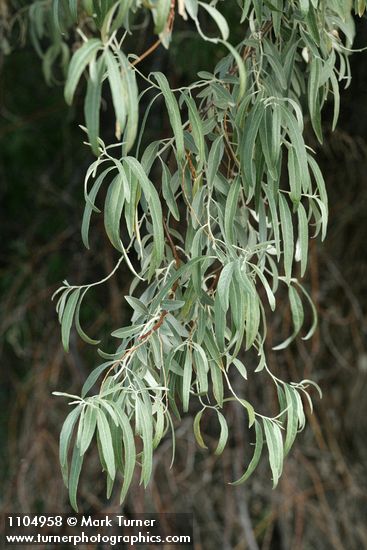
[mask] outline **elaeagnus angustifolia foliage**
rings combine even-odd
[[[131,271],[131,286],[126,300],[131,310],[131,324],[115,328],[116,350],[97,350],[104,362],[87,377],[80,396],[70,396],[73,407],[63,426],[60,441],[60,462],[72,505],[77,509],[76,492],[84,455],[95,437],[110,496],[116,478],[122,479],[121,502],[125,497],[137,467],[145,487],[151,476],[153,451],[168,431],[174,438],[173,420],[188,411],[193,400],[201,406],[192,426],[199,446],[206,447],[200,428],[201,418],[212,411],[217,417],[220,437],[214,453],[220,454],[226,446],[229,430],[223,406],[233,400],[246,411],[255,444],[252,458],[235,484],[244,482],[255,470],[265,446],[275,487],[281,474],[284,458],[306,421],[302,397],[313,407],[308,391],[313,381],[290,382],[279,379],[269,368],[265,351],[267,317],[276,314],[278,288],[286,288],[293,327],[289,337],[272,348],[280,352],[302,332],[304,340],[311,338],[316,326],[315,306],[300,281],[307,268],[309,239],[318,235],[325,239],[328,219],[328,203],[324,180],[312,149],[304,141],[304,116],[309,117],[317,141],[322,142],[322,110],[326,102],[334,105],[333,128],[339,114],[339,87],[347,86],[351,78],[348,58],[354,37],[353,12],[363,16],[366,0],[229,0],[224,1],[173,0],[57,0],[32,2],[26,9],[30,36],[42,59],[46,79],[50,82],[65,71],[65,102],[72,104],[79,81],[86,81],[84,98],[85,136],[96,158],[87,171],[84,183],[85,208],[81,227],[83,244],[88,248],[91,217],[101,216],[110,245],[119,252],[119,260],[110,275],[101,281],[75,286],[66,282],[55,294],[64,348],[68,350],[71,327],[89,344],[99,346],[80,326],[80,312],[91,288],[105,283],[125,263]],[[174,90],[168,74],[142,72],[140,62],[162,45],[168,49],[178,20],[225,53],[211,72],[198,72],[197,80]],[[248,383],[262,370],[277,389],[280,413],[274,417],[262,416],[246,399]],[[171,128],[162,139],[162,128],[156,128],[157,140],[143,147],[152,107],[161,99]],[[115,119],[115,143],[105,144],[100,135],[101,104],[103,96],[111,98]],[[151,37],[152,46],[139,57],[131,48],[143,18],[152,18],[155,36]],[[236,11],[236,36],[242,36],[241,43],[233,43],[223,8]],[[246,354],[255,352],[257,367],[249,372],[246,368]],[[150,101],[143,113],[138,106],[145,93]],[[233,375],[240,376],[244,383],[233,388]],[[310,326],[304,327],[304,310],[311,320]],[[98,383],[99,393],[90,394]]]

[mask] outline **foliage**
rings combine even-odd
[[[276,295],[279,285],[287,285],[294,333],[273,349],[284,350],[303,328],[304,304],[312,311],[313,321],[304,338],[311,338],[316,326],[316,313],[310,297],[300,281],[307,267],[309,236],[326,235],[328,207],[324,180],[311,149],[304,143],[304,116],[307,112],[317,139],[322,142],[321,110],[332,96],[335,128],[339,111],[339,84],[351,81],[348,56],[354,37],[351,4],[337,0],[286,2],[233,2],[233,10],[238,9],[243,39],[236,47],[229,42],[230,27],[221,13],[221,2],[203,3],[195,0],[140,2],[57,1],[32,3],[28,11],[31,38],[42,59],[46,79],[51,83],[60,67],[66,73],[65,100],[72,104],[79,81],[85,76],[88,83],[84,100],[85,129],[91,149],[97,157],[85,176],[85,205],[81,238],[88,249],[91,214],[102,215],[108,240],[120,255],[110,278],[124,261],[133,275],[127,302],[133,310],[130,324],[111,333],[120,341],[114,354],[97,349],[104,361],[85,381],[81,397],[70,396],[75,406],[64,423],[60,439],[60,462],[72,505],[77,509],[76,492],[84,455],[96,433],[101,462],[107,476],[108,495],[119,471],[123,477],[121,500],[126,496],[137,462],[141,463],[141,483],[147,484],[151,476],[153,451],[173,424],[173,416],[180,418],[180,409],[186,413],[193,398],[202,406],[194,421],[194,432],[199,446],[206,447],[199,425],[202,415],[214,410],[221,430],[215,454],[223,452],[230,431],[222,411],[228,401],[235,401],[246,410],[256,441],[253,458],[238,483],[245,481],[257,466],[265,443],[275,487],[281,474],[284,458],[305,422],[302,395],[312,404],[308,391],[313,381],[285,382],[271,372],[266,359],[267,317],[276,310]],[[199,72],[197,82],[173,90],[164,74],[157,72],[147,75],[140,71],[139,63],[161,44],[168,49],[175,22],[179,16],[195,27],[200,36],[227,51],[212,72]],[[279,413],[275,418],[261,414],[232,388],[233,373],[240,373],[245,384],[249,375],[242,358],[254,351],[259,361],[255,372],[267,373],[278,391]],[[80,308],[90,288],[104,283],[107,279],[77,287],[66,282],[56,293],[63,345],[67,351],[73,323],[81,338],[93,346],[100,343],[86,335],[79,321]],[[149,116],[157,101],[164,101],[171,126],[171,136],[152,142],[141,152]],[[141,56],[123,49],[130,33],[139,33],[138,21],[151,12],[158,40]],[[99,132],[103,88],[108,84],[114,109],[117,144],[106,145]],[[138,104],[146,93],[153,99],[141,118]],[[360,1],[353,7],[362,16],[366,3]],[[96,395],[89,395],[99,379],[101,387]],[[103,209],[95,203],[105,195]],[[70,468],[69,446],[74,442]]]

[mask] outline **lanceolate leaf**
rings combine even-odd
[[[112,182],[109,188],[106,196],[104,214],[104,221],[106,232],[112,244],[117,250],[122,251],[122,248],[120,236],[120,220],[125,199],[123,178],[126,177],[122,167],[122,171],[117,175]]]
[[[61,322],[62,341],[65,351],[69,351],[69,346],[70,332],[74,317],[75,312],[77,305],[81,289],[77,288],[69,295],[63,314]]]
[[[70,469],[70,474],[68,483],[70,504],[75,511],[78,512],[77,498],[76,498],[79,479],[80,474],[84,457],[80,453],[79,449],[75,444],[73,451],[72,459]]]
[[[259,462],[261,455],[263,444],[263,432],[259,421],[255,420],[255,437],[256,437],[254,454],[250,463],[247,469],[243,475],[236,481],[231,484],[233,485],[238,485],[243,483],[249,478],[256,468]]]
[[[100,440],[101,444],[101,448],[106,465],[108,474],[110,478],[114,479],[116,474],[115,459],[113,449],[111,431],[109,426],[108,421],[104,413],[101,409],[97,409],[97,427]]]
[[[108,50],[105,51],[105,56],[108,78],[110,85],[114,107],[116,115],[116,119],[120,127],[120,131],[124,130],[127,114],[126,110],[125,97],[126,93],[124,87],[124,82],[121,69],[113,54]]]
[[[301,270],[301,276],[303,277],[307,266],[308,250],[308,243],[309,239],[308,232],[308,223],[306,213],[304,207],[300,203],[297,211],[298,219],[298,235],[300,252]]]
[[[205,444],[201,434],[200,425],[200,421],[203,413],[205,409],[203,409],[197,413],[195,417],[193,426],[194,434],[198,444],[201,448],[207,449],[207,447]]]
[[[128,118],[123,136],[123,150],[124,154],[128,154],[134,144],[138,129],[139,113],[139,99],[138,88],[137,86],[135,72],[124,54],[119,50],[117,53],[119,59],[124,87],[126,91],[126,106]]]
[[[99,133],[99,122],[100,124],[99,116],[101,100],[102,81],[104,69],[104,60],[102,56],[97,62],[97,67],[93,75],[89,78],[87,86],[87,92],[84,107],[84,111],[87,129],[90,142],[93,151],[96,156],[99,156],[99,145],[98,141]]]
[[[229,35],[229,29],[228,24],[226,20],[223,16],[215,7],[210,5],[203,2],[198,2],[199,5],[207,11],[214,20],[218,26],[222,36],[223,40],[225,41],[228,39]]]
[[[78,405],[76,408],[71,411],[65,420],[60,434],[59,453],[60,462],[63,479],[66,486],[68,486],[69,472],[68,458],[68,454],[70,443],[73,433],[74,426],[80,415],[82,410],[82,405]]]
[[[163,73],[156,72],[154,75],[163,94],[168,112],[169,117],[172,127],[174,133],[177,151],[177,157],[179,161],[183,159],[184,155],[184,143],[182,125],[181,117],[178,105],[175,96],[171,90],[167,79]]]
[[[223,451],[227,442],[228,436],[228,428],[226,420],[222,413],[218,410],[217,411],[218,418],[220,425],[220,435],[217,447],[215,451],[215,455],[220,455]]]
[[[280,429],[278,425],[274,422],[268,419],[264,418],[263,423],[265,436],[269,454],[269,461],[273,477],[273,487],[276,487],[278,481],[281,474],[283,461],[283,444]]]
[[[218,292],[221,305],[225,313],[228,309],[229,303],[229,293],[230,287],[235,265],[233,261],[225,266],[221,272],[218,282],[217,291]]]
[[[65,87],[65,99],[68,104],[72,103],[73,98],[75,91],[77,85],[83,72],[89,63],[95,56],[98,51],[102,46],[102,42],[98,39],[89,39],[73,56],[69,67],[67,79]]]
[[[297,390],[291,386],[285,383],[284,390],[286,399],[287,411],[287,430],[285,443],[284,448],[284,454],[286,455],[289,451],[292,446],[294,441],[297,434],[298,424],[297,398],[295,394]]]
[[[96,426],[97,414],[97,408],[91,404],[86,407],[86,411],[84,417],[83,427],[81,439],[80,444],[80,452],[82,456],[88,448],[90,444],[95,431]]]
[[[285,197],[281,192],[279,195],[279,206],[280,218],[283,242],[283,251],[284,267],[286,279],[289,285],[292,274],[292,267],[294,252],[294,241],[292,219],[290,211]]]

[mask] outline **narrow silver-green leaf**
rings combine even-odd
[[[155,72],[154,75],[163,94],[165,101],[171,125],[174,133],[178,160],[183,160],[185,154],[182,121],[177,101],[169,85],[167,78],[163,73]]]
[[[187,350],[186,352],[184,366],[184,370],[182,386],[182,397],[183,411],[186,412],[188,411],[190,395],[191,382],[192,376],[192,358],[191,351]]]
[[[225,265],[221,272],[220,276],[218,281],[217,290],[222,308],[225,313],[228,309],[229,305],[229,292],[233,274],[235,265],[236,263],[232,262],[226,265]]]
[[[104,52],[108,77],[111,90],[112,98],[117,121],[121,132],[124,130],[126,121],[127,114],[125,100],[126,93],[124,89],[123,79],[120,68],[114,55],[108,49]]]
[[[291,213],[286,199],[282,193],[279,193],[279,209],[281,226],[283,242],[283,253],[284,267],[287,284],[290,284],[290,280],[292,276],[292,266],[294,254],[294,240],[292,220]]]
[[[102,42],[98,39],[93,38],[84,43],[73,56],[70,63],[64,93],[66,102],[70,105],[72,102],[76,87],[84,70],[89,63],[95,56],[98,50],[102,48]]]
[[[308,222],[306,212],[302,203],[300,203],[297,211],[298,219],[298,240],[300,252],[301,270],[301,277],[303,277],[307,266],[309,238],[308,227]]]
[[[84,104],[84,114],[90,143],[93,151],[96,156],[100,154],[98,138],[99,138],[100,114],[101,99],[102,83],[104,67],[104,59],[102,56],[97,62],[96,70],[90,76],[87,85],[87,91]]]
[[[193,428],[195,437],[198,444],[201,448],[206,449],[208,448],[205,444],[204,440],[203,440],[200,428],[200,421],[203,413],[205,409],[201,409],[196,415],[194,419]]]
[[[77,498],[76,497],[80,474],[83,462],[84,455],[80,455],[80,451],[75,444],[73,451],[72,459],[70,469],[70,474],[68,483],[69,491],[69,497],[70,503],[73,509],[78,512]]]
[[[97,408],[92,405],[87,405],[85,415],[84,413],[83,427],[80,444],[80,453],[83,455],[87,450],[90,444],[94,434],[96,426],[97,416]]]
[[[113,479],[115,478],[116,472],[115,460],[113,448],[111,432],[107,419],[105,415],[101,410],[102,409],[97,409],[97,425],[98,433],[101,445],[102,453],[106,464],[108,475]]]
[[[220,455],[223,451],[227,442],[229,433],[228,430],[228,426],[225,418],[221,412],[217,409],[216,411],[218,416],[218,418],[220,425],[220,435],[217,446],[214,452],[215,455]]]
[[[59,452],[59,457],[64,484],[68,487],[69,468],[68,465],[68,452],[75,424],[81,413],[82,409],[82,405],[77,405],[68,415],[65,420],[60,433]]]
[[[226,20],[222,14],[213,6],[202,2],[198,2],[199,5],[206,10],[216,23],[221,33],[223,41],[227,41],[229,36],[229,29],[228,24]]]
[[[244,474],[237,481],[230,483],[233,485],[239,485],[245,482],[249,478],[256,468],[259,462],[261,455],[264,440],[263,437],[263,432],[259,421],[255,420],[255,438],[256,436],[254,454],[248,467]]]
[[[61,323],[62,344],[66,352],[70,351],[69,350],[69,346],[70,334],[72,324],[80,293],[80,288],[77,288],[69,295],[63,313]]]

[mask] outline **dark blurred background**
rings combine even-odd
[[[331,111],[324,114],[325,142],[321,149],[309,134],[325,176],[330,202],[330,225],[326,242],[312,241],[309,266],[305,283],[317,305],[320,325],[311,342],[296,341],[286,352],[269,353],[271,369],[286,380],[315,379],[325,393],[321,402],[315,394],[315,410],[287,460],[279,486],[272,491],[270,470],[265,459],[249,481],[236,489],[227,484],[238,476],[250,459],[252,435],[246,428],[245,419],[236,408],[227,407],[231,436],[226,450],[220,458],[197,447],[192,430],[192,416],[186,415],[177,429],[176,461],[170,470],[172,443],[168,435],[155,453],[154,477],[146,492],[135,482],[124,507],[124,512],[195,512],[195,549],[278,550],[367,549],[367,351],[366,347],[367,247],[367,52],[352,55],[353,82],[342,94],[342,112],[337,131],[330,133]],[[104,239],[102,223],[95,217],[90,253],[83,248],[79,233],[84,202],[83,179],[91,158],[78,125],[83,122],[81,100],[70,109],[64,103],[62,85],[46,86],[40,61],[31,46],[25,45],[0,60],[0,178],[1,182],[0,323],[1,384],[0,389],[0,512],[70,512],[67,493],[63,486],[58,461],[58,436],[68,408],[66,402],[50,395],[55,390],[78,393],[87,374],[98,364],[98,356],[73,333],[69,355],[61,347],[60,332],[51,296],[63,279],[79,284],[99,279],[111,271],[117,257]],[[198,70],[211,69],[219,53],[187,31],[177,34],[169,54],[160,48],[141,68],[169,72],[171,83],[186,83]],[[108,335],[111,329],[128,320],[124,297],[131,275],[122,270],[102,288],[90,295],[83,308],[84,324],[92,336]],[[105,481],[95,452],[90,452],[79,487],[82,512],[118,511],[118,491],[108,503],[105,497]],[[243,395],[260,410],[276,413],[277,401],[273,387],[251,373]],[[289,334],[291,323],[286,300],[280,304],[269,331],[269,351],[273,340]],[[149,126],[153,136],[165,132],[164,110],[157,107]],[[113,118],[105,105],[103,130],[107,141],[113,141]],[[357,48],[367,44],[367,21],[357,21]],[[203,424],[209,446],[215,447],[216,427]],[[150,44],[148,32],[134,48],[142,52]]]

